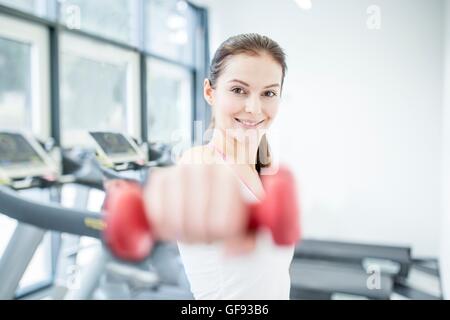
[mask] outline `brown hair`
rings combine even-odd
[[[212,60],[208,79],[212,88],[216,87],[218,78],[219,78],[223,71],[228,57],[242,53],[250,55],[258,55],[261,53],[267,53],[277,62],[281,65],[282,68],[281,91],[283,86],[286,72],[287,71],[286,56],[283,50],[278,44],[278,43],[266,36],[254,33],[250,33],[248,34],[241,34],[229,38],[220,45],[215,54]],[[271,154],[266,135],[264,135],[261,140],[260,144],[258,148],[256,163],[256,169],[260,175],[261,172],[261,168],[270,167],[271,163]],[[212,113],[210,125],[208,130],[214,129],[215,123],[214,115]]]

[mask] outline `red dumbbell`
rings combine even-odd
[[[149,255],[156,240],[152,234],[152,227],[146,216],[141,187],[136,183],[124,181],[116,181],[110,185],[104,206],[106,225],[104,236],[106,242],[114,254],[121,259],[132,261],[141,261]],[[280,168],[276,175],[263,176],[262,180],[267,196],[261,202],[248,205],[249,223],[248,230],[253,231],[260,228],[266,228],[271,231],[274,242],[279,245],[294,245],[300,238],[299,213],[294,179],[291,173],[285,168]]]

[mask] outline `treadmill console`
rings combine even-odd
[[[89,132],[94,141],[96,146],[96,150],[99,156],[101,162],[107,166],[114,167],[131,163],[142,165],[146,164],[146,158],[144,154],[133,140],[129,137],[121,133],[111,132]]]
[[[0,131],[0,179],[17,180],[37,177],[52,176],[56,177],[58,171],[57,166],[35,138],[25,133],[19,132]]]

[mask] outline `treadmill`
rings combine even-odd
[[[361,266],[366,269],[372,266],[378,267],[382,273],[394,275],[395,280],[406,279],[412,263],[411,248],[407,247],[374,245],[370,244],[363,244],[347,242],[329,241],[310,239],[305,239],[298,244],[295,250],[294,259],[324,260],[339,263],[353,264]]]
[[[59,178],[58,166],[47,154],[40,145],[32,136],[25,133],[17,132],[1,131],[0,136],[0,185],[9,186],[3,191],[9,194],[11,188],[16,191],[35,188],[39,188],[53,184]],[[17,211],[17,216],[11,218],[18,220],[19,222],[0,260],[0,299],[13,299],[19,283],[44,236],[47,230],[39,228],[40,224],[38,216],[34,216],[24,208]],[[0,213],[5,214],[11,204],[4,197],[0,197]],[[53,212],[49,212],[50,217]]]
[[[161,285],[174,285],[168,289],[177,287],[178,279],[172,279],[173,273],[169,273],[171,256],[168,252],[166,243],[157,243],[148,260],[152,261],[153,270],[143,271],[139,270],[139,265],[132,264],[116,259],[103,241],[102,231],[105,226],[102,212],[92,212],[76,208],[66,208],[56,204],[44,203],[26,198],[17,191],[32,188],[46,188],[67,183],[77,183],[101,189],[103,185],[102,181],[105,177],[98,165],[90,161],[77,168],[76,163],[74,173],[66,176],[59,175],[57,167],[38,142],[31,136],[24,133],[0,131],[0,213],[18,221],[18,225],[11,238],[4,253],[0,259],[0,300],[14,299],[18,285],[38,246],[42,240],[46,232],[51,231],[99,239],[102,243],[88,273],[81,275],[80,288],[65,298],[80,299],[91,299],[105,271],[132,284],[141,290],[150,289],[157,292]],[[182,290],[173,290],[166,293],[172,295],[178,294],[178,298],[187,299],[191,296]],[[112,179],[124,179],[112,171]]]
[[[291,299],[296,300],[329,300],[337,298],[344,299],[357,299],[386,300],[390,299],[394,284],[393,278],[389,275],[383,274],[382,273],[377,275],[368,273],[362,268],[356,265],[345,264],[322,260],[298,259],[294,259],[291,265],[290,271],[291,281]]]
[[[440,283],[439,266],[438,262],[431,259],[415,259],[411,257],[411,249],[407,247],[388,246],[304,239],[295,248],[294,258],[290,268],[291,282],[291,299],[334,299],[415,300],[442,300],[442,289]]]

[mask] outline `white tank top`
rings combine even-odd
[[[180,254],[191,289],[195,299],[222,300],[288,300],[290,292],[290,281],[289,268],[294,254],[294,246],[278,246],[274,244],[270,232],[266,230],[259,230],[257,236],[256,248],[251,253],[232,257],[224,255],[223,243],[219,242],[212,244],[190,244],[178,243]],[[249,202],[259,202],[257,198],[245,184],[240,179],[244,197]]]

